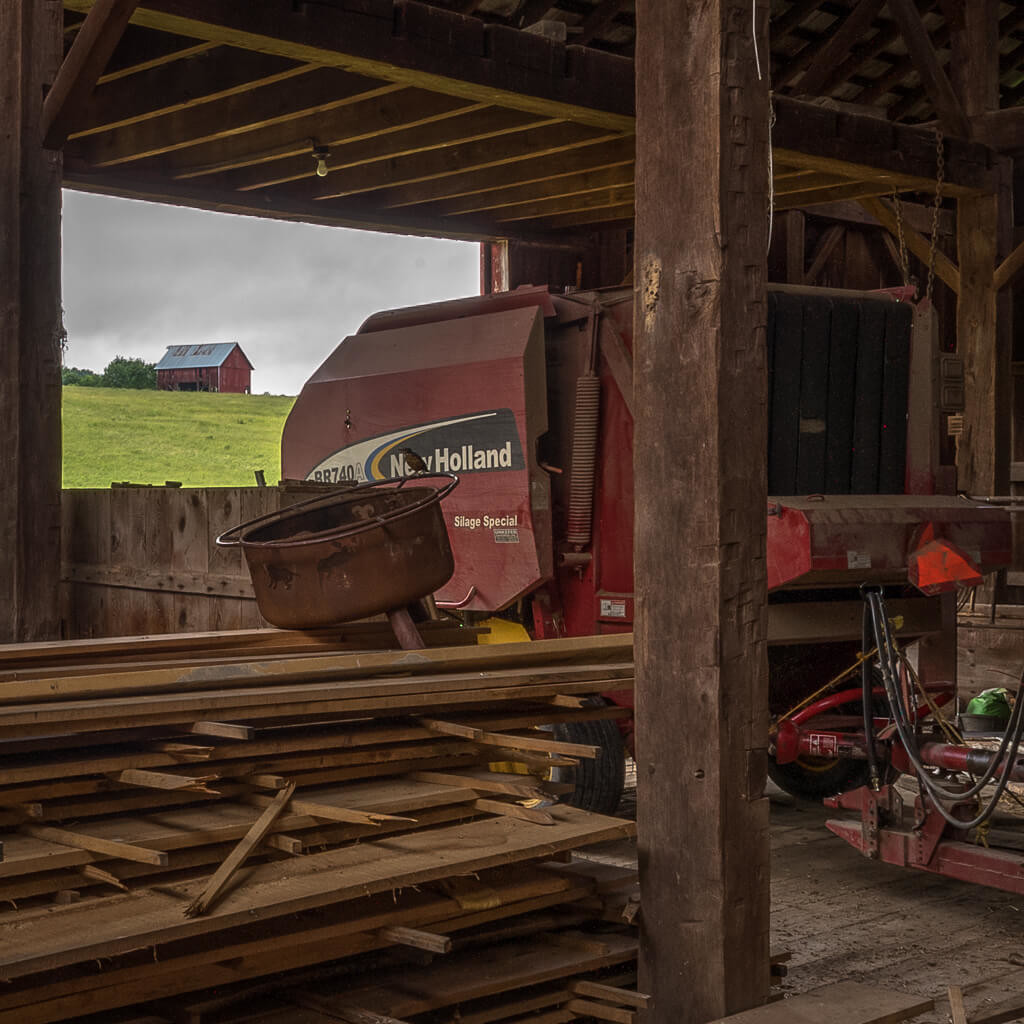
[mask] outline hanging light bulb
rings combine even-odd
[[[328,148],[323,146],[314,146],[312,152],[312,156],[316,163],[316,175],[322,178],[326,177],[328,173],[327,158],[329,154]]]

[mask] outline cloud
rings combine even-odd
[[[67,363],[100,371],[117,354],[157,361],[168,345],[237,340],[254,365],[253,391],[296,395],[304,382],[342,338],[354,332],[366,317],[380,310],[473,294],[479,290],[479,250],[476,244],[401,236],[258,219],[64,191],[63,299],[69,342]]]

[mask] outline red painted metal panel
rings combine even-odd
[[[307,383],[288,418],[281,443],[284,477],[330,481],[362,481],[406,475],[408,470],[399,449],[408,446],[425,460],[429,471],[459,472],[462,483],[443,504],[456,561],[455,576],[437,595],[439,603],[450,602],[468,610],[502,609],[552,576],[551,501],[547,474],[537,465],[537,441],[547,430],[543,315],[538,303],[533,302],[488,315],[406,325],[397,330],[360,333],[344,340]]]

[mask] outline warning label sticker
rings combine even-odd
[[[835,757],[838,753],[838,739],[835,735],[829,734],[820,734],[814,733],[809,735],[808,739],[810,747],[810,753],[815,756],[826,757]]]
[[[872,564],[870,553],[853,550],[847,550],[847,563],[848,569],[870,569]]]
[[[614,599],[602,598],[600,601],[600,616],[611,618],[627,618],[627,612],[626,601],[622,599]]]

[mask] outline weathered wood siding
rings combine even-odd
[[[220,366],[217,386],[219,391],[223,393],[248,393],[251,388],[251,369],[248,361],[240,349],[236,346]]]
[[[64,538],[65,632],[71,638],[248,628],[267,626],[257,611],[247,570],[239,548],[218,548],[214,538],[236,524],[318,493],[316,488],[196,488],[128,487],[63,491],[62,521]]]

